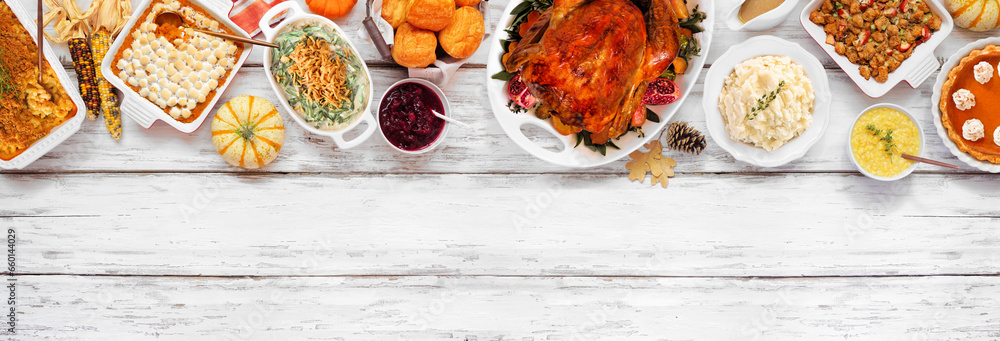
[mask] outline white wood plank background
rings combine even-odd
[[[297,174],[238,175],[166,174],[11,175],[0,191],[30,193],[15,197],[0,211],[13,225],[24,226],[20,253],[33,261],[28,268],[37,273],[250,276],[295,273],[306,275],[409,275],[734,276],[996,274],[1000,236],[993,196],[967,196],[972,187],[997,193],[1000,186],[992,176],[918,174],[893,185],[874,184],[855,174],[680,175],[664,190],[631,183],[621,175],[375,175]],[[304,269],[302,257],[319,257],[323,260]],[[43,208],[31,199],[34,195],[49,198]],[[949,197],[938,204],[924,198]],[[754,202],[765,197],[771,207]]]
[[[994,277],[902,277],[873,280],[865,278],[764,279],[695,278],[451,277],[289,277],[267,278],[28,276],[18,282],[28,299],[22,332],[24,339],[147,339],[190,340],[199,337],[214,340],[721,340],[774,340],[778,339],[841,340],[994,340],[1000,337],[1000,319],[997,315],[1000,281]]]
[[[858,175],[848,159],[846,148],[849,121],[868,105],[887,101],[906,106],[919,116],[928,140],[926,156],[958,164],[934,133],[929,101],[933,78],[916,90],[902,84],[880,100],[865,97],[791,18],[778,28],[758,33],[730,32],[718,18],[710,62],[731,45],[757,34],[772,34],[801,44],[827,66],[835,96],[828,133],[804,158],[780,168],[760,168],[737,162],[712,142],[699,157],[667,152],[679,162],[668,189],[628,182],[623,160],[592,169],[565,169],[536,160],[511,142],[496,124],[484,96],[486,50],[481,50],[445,90],[459,118],[474,124],[475,132],[454,127],[440,149],[423,156],[400,156],[376,136],[353,150],[339,150],[286,119],[287,139],[280,158],[261,171],[244,171],[226,165],[212,148],[207,127],[186,136],[161,123],[146,131],[126,119],[122,142],[111,141],[100,122],[87,121],[79,133],[25,170],[0,173],[0,226],[17,229],[19,339],[318,340],[839,340],[1000,340],[1000,218],[998,177],[963,166],[958,172],[923,166],[911,177],[888,185]],[[264,79],[258,48],[222,100],[248,93],[276,100]],[[376,98],[406,71],[378,58],[372,47],[359,43],[376,81]],[[699,85],[675,117],[705,130]],[[943,59],[968,42],[996,34],[957,30],[935,53]],[[356,36],[364,13],[361,3],[341,24]],[[507,2],[492,1],[491,22],[495,24]],[[719,17],[737,3],[729,0],[715,3]],[[70,68],[65,45],[53,45]]]

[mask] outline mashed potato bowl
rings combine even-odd
[[[761,167],[776,167],[784,165],[801,157],[820,139],[825,132],[829,123],[829,110],[832,96],[827,75],[820,61],[797,44],[772,36],[758,36],[731,47],[714,63],[707,73],[704,90],[703,105],[706,117],[706,123],[710,135],[717,144],[732,155],[735,159]],[[786,56],[803,68],[812,84],[814,92],[814,101],[811,125],[803,132],[779,148],[769,151],[742,142],[734,141],[726,130],[722,114],[719,109],[719,100],[725,82],[738,63],[756,57],[769,55]]]

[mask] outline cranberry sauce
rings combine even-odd
[[[403,150],[414,151],[422,149],[433,143],[442,132],[445,122],[433,114],[431,110],[444,114],[442,103],[434,91],[423,85],[415,83],[403,83],[388,91],[382,101],[379,110],[379,123],[382,131],[387,140],[395,146]]]

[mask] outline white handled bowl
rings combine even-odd
[[[355,46],[340,27],[332,21],[324,17],[305,12],[297,2],[291,1],[285,1],[273,7],[264,14],[259,23],[261,30],[267,42],[273,42],[280,31],[288,25],[300,20],[307,19],[319,21],[333,28],[349,46],[359,61],[366,77],[369,81],[367,100],[365,107],[356,120],[344,128],[336,130],[321,130],[308,123],[300,114],[291,107],[285,93],[275,80],[271,71],[272,60],[270,51],[264,52],[264,70],[272,89],[278,96],[282,106],[298,124],[306,130],[315,134],[329,137],[340,149],[348,149],[359,145],[366,140],[379,128],[370,111],[373,94],[372,78],[368,68]],[[361,122],[365,122],[367,126],[361,134],[350,140],[345,140],[344,135],[358,126]],[[288,11],[286,18],[274,28],[270,28],[269,21],[286,10]]]
[[[787,17],[791,14],[800,1],[797,0],[785,0],[782,4],[777,7],[754,18],[744,23],[739,18],[739,13],[742,6],[745,1],[742,1],[733,8],[727,16],[726,23],[729,29],[736,31],[758,31],[770,29],[780,24],[785,21]]]

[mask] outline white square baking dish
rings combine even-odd
[[[46,136],[32,144],[28,149],[10,160],[0,160],[0,169],[22,169],[53,149],[79,130],[86,115],[86,106],[80,95],[77,84],[71,81],[63,66],[59,63],[59,59],[47,41],[43,41],[43,55],[56,74],[61,84],[78,109],[73,117],[51,130]],[[5,1],[20,22],[36,41],[38,41],[37,30],[34,20],[18,1]]]
[[[933,52],[947,37],[953,31],[954,23],[948,11],[939,3],[935,0],[924,0],[935,14],[943,20],[940,29],[932,35],[928,41],[917,46],[910,57],[902,62],[898,68],[889,74],[888,79],[885,83],[879,83],[874,78],[866,80],[860,73],[857,65],[853,63],[846,57],[837,53],[832,45],[826,44],[826,34],[821,26],[817,25],[809,20],[809,14],[819,8],[825,0],[813,0],[806,5],[800,15],[800,22],[804,29],[858,86],[868,97],[877,98],[883,96],[899,83],[905,81],[913,88],[919,87],[940,65]]]
[[[251,52],[251,44],[243,44],[244,48],[229,75],[225,78],[225,82],[217,88],[214,95],[209,99],[205,108],[195,120],[188,123],[180,122],[164,112],[161,108],[126,85],[124,80],[120,79],[112,68],[117,54],[128,34],[132,32],[134,27],[153,0],[144,0],[138,7],[113,43],[101,64],[102,73],[106,79],[124,94],[121,106],[121,112],[145,128],[151,127],[155,121],[160,120],[185,133],[191,133],[198,129],[210,114],[218,100],[232,82],[235,76]],[[225,25],[234,32],[243,37],[250,38],[247,34],[228,18],[227,9],[197,0],[187,0],[194,5],[203,9],[216,20]]]

